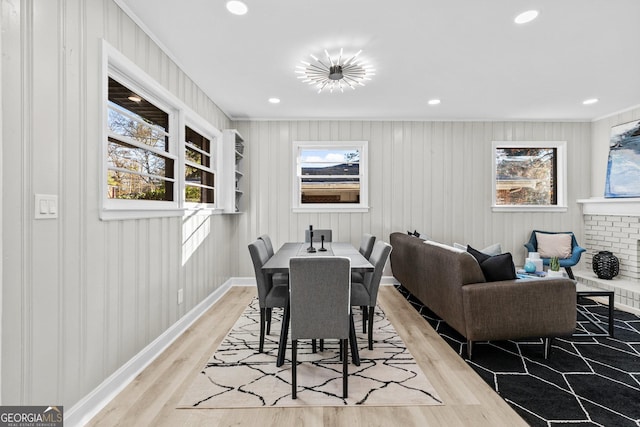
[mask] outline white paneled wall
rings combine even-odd
[[[525,254],[523,243],[527,241],[532,228],[547,230],[573,230],[580,241],[583,227],[580,207],[574,200],[590,195],[591,123],[568,122],[430,122],[362,121],[243,121],[235,124],[246,141],[246,192],[247,214],[242,218],[240,234],[241,275],[251,276],[251,266],[244,245],[261,233],[270,233],[276,247],[287,241],[302,239],[304,230],[310,223],[316,227],[333,229],[335,239],[358,244],[362,233],[369,232],[387,241],[392,231],[418,230],[443,243],[466,243],[481,247],[500,241],[505,251],[512,251],[516,262],[523,262]],[[295,140],[369,140],[370,211],[366,213],[332,213],[312,214],[291,212],[292,158],[291,142]],[[493,213],[490,208],[492,196],[491,144],[493,140],[507,141],[566,140],[568,147],[568,211],[564,213]]]
[[[107,41],[220,130],[231,126],[230,120],[111,0],[2,0],[3,205],[2,242],[4,256],[2,266],[2,404],[63,404],[68,409],[230,277],[238,275],[237,216],[195,216],[103,222],[98,219],[102,100],[101,85],[101,38]],[[33,220],[34,193],[57,194],[59,199],[59,219]],[[177,305],[177,290],[184,289],[184,304]]]

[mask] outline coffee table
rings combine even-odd
[[[579,282],[576,282],[576,290],[577,298],[584,297],[608,297],[608,330],[603,327],[600,321],[594,318],[594,316],[586,310],[578,308],[578,313],[582,315],[585,319],[600,331],[594,333],[590,332],[578,333],[574,333],[573,336],[605,336],[614,337],[614,292],[589,287]]]

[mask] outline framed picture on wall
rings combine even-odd
[[[615,126],[613,126],[611,131],[610,146],[607,168],[605,191],[605,198],[640,197],[640,120],[633,121]]]

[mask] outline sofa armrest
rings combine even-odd
[[[570,336],[575,330],[576,322],[576,292],[575,283],[568,279],[560,278],[558,279],[523,279],[465,285],[462,289],[467,341],[475,341],[511,339],[534,337]]]

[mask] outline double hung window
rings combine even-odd
[[[215,170],[214,141],[204,136],[190,127],[186,125],[185,130],[185,200],[187,203],[210,204],[215,204]]]
[[[138,93],[109,77],[108,82],[108,115],[107,124],[108,128],[107,157],[107,198],[112,199],[120,199],[154,201],[174,201],[175,168],[177,157],[171,150],[171,138],[169,120],[169,114],[146,99]]]

